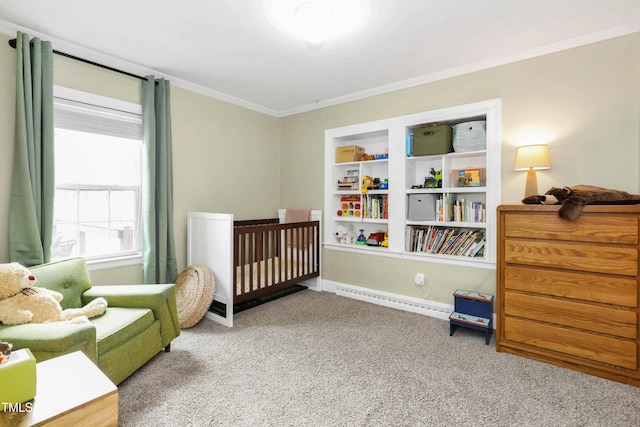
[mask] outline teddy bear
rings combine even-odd
[[[640,204],[640,195],[633,194],[623,191],[610,189],[588,185],[578,185],[569,187],[567,186],[561,188],[553,187],[547,191],[544,195],[537,195],[529,196],[521,201],[525,204],[544,204],[548,205],[559,204],[563,205],[557,213],[562,218],[571,221],[576,220],[581,213],[585,204]]]
[[[335,232],[335,235],[340,243],[345,244],[352,244],[354,241],[354,234],[351,232],[347,230],[347,228],[341,225],[337,225]]]
[[[64,298],[61,293],[41,287],[34,287],[37,278],[25,267],[17,262],[5,264],[0,264],[0,323],[7,325],[15,325],[29,323],[67,322],[72,323],[88,323],[88,319],[102,314],[106,311],[107,303],[104,298],[96,298],[84,307],[61,310],[60,301]]]

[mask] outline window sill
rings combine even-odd
[[[115,268],[128,266],[135,265],[142,265],[142,255],[138,253],[130,255],[118,257],[109,258],[87,259],[87,266],[90,271],[94,271]]]

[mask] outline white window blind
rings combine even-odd
[[[141,115],[125,111],[102,107],[86,103],[71,100],[59,97],[54,97],[54,117],[55,127],[70,130],[99,134],[116,137],[140,140],[142,139],[142,124]]]

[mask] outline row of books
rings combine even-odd
[[[472,222],[486,222],[486,208],[485,203],[479,202],[471,202],[464,199],[457,199],[453,207],[453,221]]]
[[[362,206],[363,218],[374,219],[388,219],[388,196],[384,195],[371,195],[367,194],[363,195]]]
[[[453,200],[451,194],[445,193],[436,201],[436,221],[443,221],[476,222],[486,222],[486,207],[485,203],[479,202],[472,202],[464,199],[464,198]]]
[[[470,230],[431,226],[426,227],[414,226],[410,226],[406,228],[405,245],[405,251],[410,252],[420,252],[434,254],[454,255],[467,257],[484,256],[485,238],[484,230]]]

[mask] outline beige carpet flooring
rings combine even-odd
[[[306,290],[237,314],[234,328],[226,328],[207,319],[185,331],[173,342],[171,352],[158,355],[119,387],[119,420],[121,426],[550,426],[640,426],[640,389],[558,367],[495,351],[495,337],[487,347],[482,333],[460,328],[449,338],[449,322],[333,295]]]

